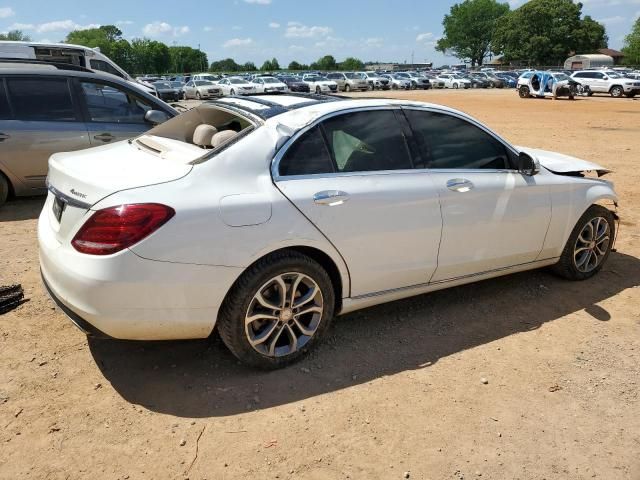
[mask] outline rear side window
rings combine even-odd
[[[11,119],[11,113],[7,99],[4,84],[4,80],[0,77],[0,119]]]
[[[124,78],[123,74],[116,69],[109,63],[102,60],[94,59],[90,59],[90,65],[93,70],[101,71],[115,75],[119,77]]]
[[[90,121],[94,122],[117,123],[145,123],[144,114],[152,108],[148,103],[127,92],[105,84],[89,82],[81,82],[82,88],[90,117]]]
[[[7,78],[8,93],[15,108],[15,119],[29,121],[75,121],[76,117],[68,82],[66,78],[22,78]]]
[[[337,116],[322,122],[329,146],[339,172],[356,172],[411,169],[412,165],[410,154],[400,125],[396,119],[393,110],[378,110],[372,111],[359,112]]]
[[[434,169],[509,169],[510,167],[506,149],[498,140],[476,126],[462,119],[446,114],[413,110],[406,110],[406,115],[416,138],[427,158],[427,168]]]
[[[333,165],[321,133],[318,126],[316,126],[305,133],[289,148],[282,159],[279,164],[279,176],[303,175],[329,173],[334,171]]]

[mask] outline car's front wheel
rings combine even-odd
[[[521,86],[518,91],[520,98],[529,98],[530,96],[530,90],[528,86]]]
[[[602,267],[606,261],[612,249],[615,237],[615,219],[613,213],[604,207],[597,205],[592,205],[581,217],[574,228],[566,244],[559,261],[553,268],[557,274],[571,280],[585,280],[596,274]]]
[[[236,282],[223,304],[218,322],[219,333],[223,341],[235,356],[243,362],[256,367],[270,369],[282,367],[301,357],[318,342],[329,327],[334,313],[335,295],[330,277],[320,264],[308,257],[297,252],[285,251],[268,256],[252,265]]]
[[[624,91],[622,87],[620,86],[613,86],[610,91],[610,95],[615,98],[619,98],[623,96],[624,95]]]

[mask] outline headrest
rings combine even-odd
[[[201,124],[196,127],[193,134],[193,144],[204,147],[208,147],[212,146],[212,139],[217,132],[216,128],[210,125],[206,124]]]
[[[237,135],[237,132],[230,130],[224,130],[214,134],[211,143],[214,148],[218,147],[218,146]]]

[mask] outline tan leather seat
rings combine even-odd
[[[218,146],[232,138],[237,135],[237,132],[230,130],[224,130],[214,134],[212,140],[212,144],[213,148],[217,148]]]
[[[218,132],[216,128],[210,125],[206,124],[201,124],[196,127],[193,134],[193,143],[204,148],[212,147],[213,143],[213,138]]]

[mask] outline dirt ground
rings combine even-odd
[[[145,344],[140,343],[88,341],[48,299],[39,280],[35,223],[43,198],[16,200],[0,208],[0,284],[22,282],[29,302],[0,317],[0,479],[294,479],[401,479],[408,473],[411,479],[640,479],[640,168],[640,100],[596,97],[574,101],[520,100],[513,91],[430,91],[387,94],[453,106],[474,115],[515,144],[545,148],[592,160],[611,168],[620,198],[622,224],[616,252],[599,275],[581,284],[564,281],[543,270],[519,274],[392,303],[338,318],[328,341],[304,361],[285,370],[265,373],[240,366],[218,340]]]

